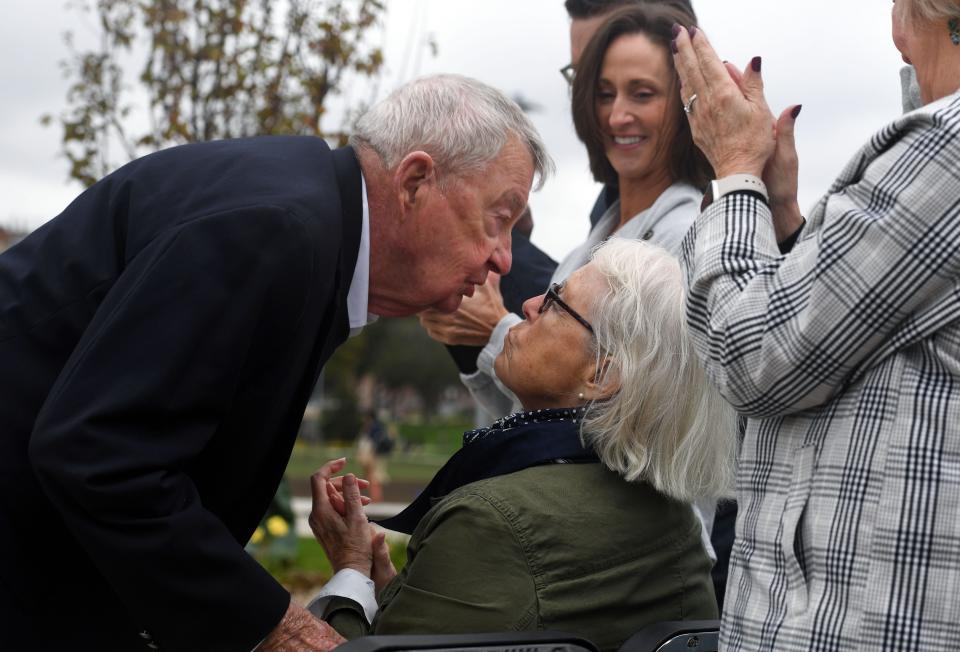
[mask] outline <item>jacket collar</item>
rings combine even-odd
[[[595,463],[600,461],[594,451],[581,442],[580,425],[583,414],[583,408],[566,409],[523,412],[499,420],[489,427],[467,432],[464,436],[464,445],[437,473],[428,485],[407,508],[394,517],[377,521],[382,527],[411,534],[422,518],[435,503],[457,488],[477,481],[511,473],[535,466],[558,463]]]

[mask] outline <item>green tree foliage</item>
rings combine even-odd
[[[73,33],[64,35],[70,56],[61,63],[69,85],[66,109],[56,118],[48,114],[41,119],[46,124],[59,123],[62,128],[62,151],[71,164],[70,177],[89,185],[121,163],[110,156],[112,146],[127,160],[166,146],[197,141],[267,134],[309,134],[345,141],[344,131],[323,132],[321,124],[328,98],[340,91],[349,75],[374,77],[383,63],[382,51],[366,42],[384,13],[384,0],[79,0],[73,5],[82,17],[93,17],[98,33],[98,46],[87,50],[77,49]],[[140,60],[137,89],[148,105],[136,112],[126,66]]]
[[[415,317],[401,320],[391,320],[379,321],[369,327],[368,344],[359,368],[372,374],[388,388],[397,389],[406,386],[415,387],[423,400],[427,414],[434,413],[443,390],[452,385],[459,386],[460,382],[455,365],[444,347],[429,338]]]
[[[357,399],[356,386],[361,373],[360,366],[367,354],[368,342],[366,329],[359,335],[349,339],[338,348],[324,366],[323,375],[323,393],[333,399],[334,407],[324,412],[322,422],[323,431],[329,439],[346,440],[353,439],[359,432],[362,420]]]
[[[460,382],[455,364],[442,346],[429,338],[420,326],[416,318],[380,320],[366,327],[362,333],[337,349],[324,368],[324,392],[334,400],[337,406],[324,416],[324,429],[330,438],[350,438],[359,430],[361,416],[358,412],[356,390],[358,379],[365,374],[371,374],[384,386],[390,389],[413,387],[423,400],[427,416],[434,414],[443,391],[450,386],[459,386]]]

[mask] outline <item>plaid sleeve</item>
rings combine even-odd
[[[817,205],[801,239],[787,256],[779,254],[769,210],[763,202],[746,195],[730,195],[713,204],[702,214],[685,242],[688,323],[707,371],[729,401],[746,416],[767,417],[791,413],[822,404],[855,379],[858,372],[895,351],[921,339],[952,319],[959,319],[957,298],[960,262],[960,99],[954,99],[936,112],[910,114],[877,134],[846,168],[828,194]]]

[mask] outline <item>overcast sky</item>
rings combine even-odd
[[[765,0],[694,0],[701,24],[722,57],[743,66],[753,55],[762,55],[768,98],[775,112],[794,102],[805,105],[796,128],[801,161],[800,196],[804,211],[823,193],[839,170],[869,136],[900,112],[898,70],[902,64],[890,38],[890,4],[868,0],[808,0],[802,3]],[[589,177],[585,152],[572,131],[566,85],[557,71],[568,61],[568,20],[560,0],[387,0],[388,15],[381,38],[386,50],[386,72],[379,86],[380,95],[419,73],[455,72],[473,76],[542,107],[532,115],[558,165],[558,175],[530,199],[536,222],[533,240],[557,259],[587,235],[587,215],[598,188]],[[67,164],[58,155],[60,129],[40,127],[39,115],[63,108],[66,85],[57,65],[66,52],[60,35],[77,21],[65,8],[65,0],[6,1],[0,33],[0,223],[30,229],[59,213],[81,188],[67,181]],[[438,56],[432,57],[421,44],[430,34],[438,46]]]

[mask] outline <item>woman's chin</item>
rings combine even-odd
[[[504,375],[508,375],[506,367],[506,353],[504,348],[500,353],[495,360],[493,366],[495,374],[500,381],[505,384]]]

